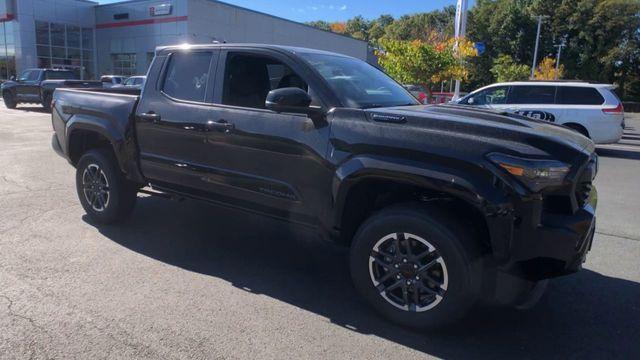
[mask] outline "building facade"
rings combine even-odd
[[[83,78],[90,79],[103,74],[131,75],[144,74],[154,55],[154,49],[158,46],[186,43],[195,44],[218,42],[263,43],[308,47],[341,53],[365,60],[371,60],[367,43],[353,38],[313,28],[306,25],[213,0],[132,0],[102,5],[86,0],[0,0],[0,78],[7,78],[27,68],[40,67],[56,67],[76,70]]]

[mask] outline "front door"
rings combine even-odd
[[[25,70],[18,79],[16,89],[16,98],[21,101],[34,102],[40,102],[39,93],[39,89],[40,77],[41,71],[37,70]]]
[[[329,127],[325,120],[313,120],[306,115],[275,112],[265,109],[266,96],[270,90],[285,87],[299,87],[313,95],[313,90],[306,85],[312,82],[300,75],[302,69],[280,54],[263,50],[237,51],[228,50],[221,54],[217,71],[213,110],[209,115],[210,127],[207,144],[203,151],[210,155],[206,159],[210,172],[206,179],[210,191],[223,194],[238,206],[251,208],[295,221],[315,224],[322,208],[327,208],[332,176],[324,159],[328,148]],[[321,106],[321,99],[315,98],[312,106]]]

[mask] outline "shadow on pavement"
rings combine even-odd
[[[51,112],[46,110],[41,106],[37,106],[39,105],[33,106],[18,105],[15,109],[16,110],[20,110],[30,112],[45,113],[49,113]]]
[[[430,332],[415,332],[395,326],[381,319],[359,299],[350,282],[346,248],[317,240],[311,232],[269,219],[191,201],[174,203],[162,198],[140,198],[135,213],[124,225],[99,227],[99,231],[113,241],[136,252],[184,269],[229,281],[235,286],[255,294],[262,294],[328,318],[334,324],[362,333],[380,337],[434,356],[445,358],[547,357],[560,358],[601,358],[622,357],[637,358],[640,353],[640,283],[610,277],[588,270],[551,282],[546,294],[535,308],[527,311],[499,308],[478,308],[465,320],[449,327]]]
[[[595,149],[598,156],[605,157],[609,157],[627,159],[636,160],[640,160],[640,151],[635,151],[619,149],[607,148],[599,148]]]

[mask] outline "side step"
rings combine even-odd
[[[170,200],[174,200],[180,202],[186,199],[184,197],[171,194],[170,194],[156,190],[153,189],[149,187],[145,187],[138,190],[138,193],[146,194],[147,195],[166,199]]]

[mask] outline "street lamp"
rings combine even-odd
[[[537,61],[537,57],[539,45],[539,43],[541,28],[542,21],[547,18],[549,17],[545,15],[540,15],[536,18],[538,18],[537,31],[536,38],[533,61],[531,69],[530,79],[534,79],[535,67],[536,69]]]
[[[455,22],[454,36],[456,40],[455,45],[456,51],[459,45],[458,41],[460,37],[464,37],[466,29],[467,13],[467,0],[458,0],[456,9]],[[451,100],[456,100],[459,98],[460,88],[460,80],[456,78],[455,83],[455,87],[454,94]]]

